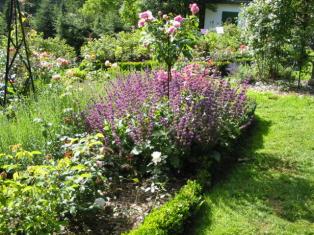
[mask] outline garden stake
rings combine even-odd
[[[32,71],[30,61],[29,53],[29,49],[27,43],[26,37],[21,10],[20,4],[18,0],[11,0],[9,7],[9,15],[7,23],[8,31],[7,46],[6,67],[4,81],[5,81],[4,94],[2,105],[5,106],[8,100],[8,87],[9,82],[15,92],[16,90],[14,85],[12,79],[10,79],[10,72],[12,71],[15,60],[18,55],[27,70],[28,76],[23,86],[23,93],[26,94],[29,89],[29,83],[31,83],[31,89],[35,95],[35,89]],[[21,51],[21,49],[24,45],[25,59]],[[14,52],[13,56],[9,55],[12,50]],[[20,41],[19,37],[20,33],[22,37]]]

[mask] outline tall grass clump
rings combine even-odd
[[[0,113],[0,152],[8,152],[11,145],[21,144],[25,149],[34,150],[40,150],[45,151],[52,148],[58,138],[62,135],[66,135],[71,133],[80,131],[75,119],[80,117],[77,114],[84,110],[88,102],[99,93],[99,88],[97,84],[92,83],[88,84],[81,84],[65,87],[61,84],[53,84],[39,87],[36,97],[28,97],[13,103],[5,109],[2,109]]]

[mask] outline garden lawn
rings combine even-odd
[[[256,99],[258,106],[256,113],[257,121],[239,146],[237,153],[240,159],[239,163],[215,185],[205,196],[205,205],[195,220],[193,230],[188,233],[200,235],[209,234],[213,235],[218,234],[271,234],[278,235],[283,234],[287,235],[292,234],[300,235],[307,234],[314,234],[314,97],[305,96],[264,94],[251,92],[251,97]]]

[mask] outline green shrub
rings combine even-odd
[[[217,61],[232,60],[237,57],[248,56],[248,48],[243,44],[245,44],[241,37],[241,32],[237,26],[232,24],[224,25],[224,34],[219,34],[215,32],[209,32],[199,38],[197,46],[195,52],[195,57],[208,58],[209,56],[212,60]]]
[[[70,67],[74,64],[76,56],[73,48],[67,45],[65,41],[59,38],[53,38],[43,39],[42,36],[35,31],[31,31],[28,35],[28,42],[30,54],[31,67],[32,69],[34,79],[43,81],[49,83],[53,75],[59,73],[64,69]],[[15,87],[18,93],[23,90],[23,85],[28,77],[28,73],[24,64],[24,63],[18,55],[13,66],[13,71],[16,75],[14,78]],[[4,73],[5,69],[6,55],[6,37],[2,37],[0,44],[0,74]],[[24,55],[24,49],[19,51]]]
[[[229,78],[238,81],[246,81],[250,82],[250,83],[255,81],[257,77],[256,72],[257,74],[256,68],[249,65],[244,64],[240,64],[235,70],[231,72]]]
[[[158,67],[158,62],[154,61],[147,61],[143,62],[122,62],[118,63],[119,67],[123,70],[128,70],[132,71],[133,70],[137,71],[146,70],[151,70]]]
[[[152,211],[145,219],[142,225],[141,225],[136,229],[128,233],[128,235],[158,235],[179,234],[183,232],[184,224],[188,218],[192,215],[193,211],[201,204],[202,197],[201,196],[201,186],[195,181],[188,181],[186,185],[180,190],[174,198],[165,204],[161,207]]]
[[[141,42],[141,31],[125,32],[124,33],[123,31],[116,35],[117,40],[117,44],[115,48],[115,55],[116,61],[142,61],[150,58],[149,51],[148,49],[141,45],[140,40]]]
[[[60,231],[64,225],[66,225],[70,218],[83,211],[90,210],[97,206],[97,198],[101,200],[98,190],[104,191],[107,185],[103,166],[108,159],[107,152],[102,142],[104,137],[100,134],[94,136],[90,136],[80,139],[69,139],[65,147],[66,151],[63,158],[59,160],[54,160],[48,156],[43,156],[39,151],[29,152],[24,150],[17,146],[12,147],[13,155],[0,154],[0,160],[1,164],[0,171],[0,234],[46,234]]]
[[[53,38],[44,39],[42,36],[35,31],[33,31],[30,35],[29,41],[30,49],[33,53],[34,51],[39,52],[46,52],[53,55],[56,58],[61,57],[72,61],[74,60],[76,55],[75,52],[74,48],[73,48],[67,44],[65,40],[57,37]]]
[[[0,12],[0,37],[4,34],[5,34],[6,23],[4,18],[4,14]]]
[[[132,32],[121,32],[115,35],[117,36],[105,35],[100,38],[100,39],[89,41],[86,45],[81,48],[82,55],[84,59],[81,66],[90,70],[97,69],[105,67],[105,61],[115,62],[142,61],[150,58],[149,49],[144,47],[139,43],[141,38],[140,31],[134,31]]]

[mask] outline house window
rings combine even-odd
[[[222,22],[223,24],[227,23],[231,23],[236,24],[238,23],[238,18],[239,12],[235,12],[223,11],[222,14]]]

